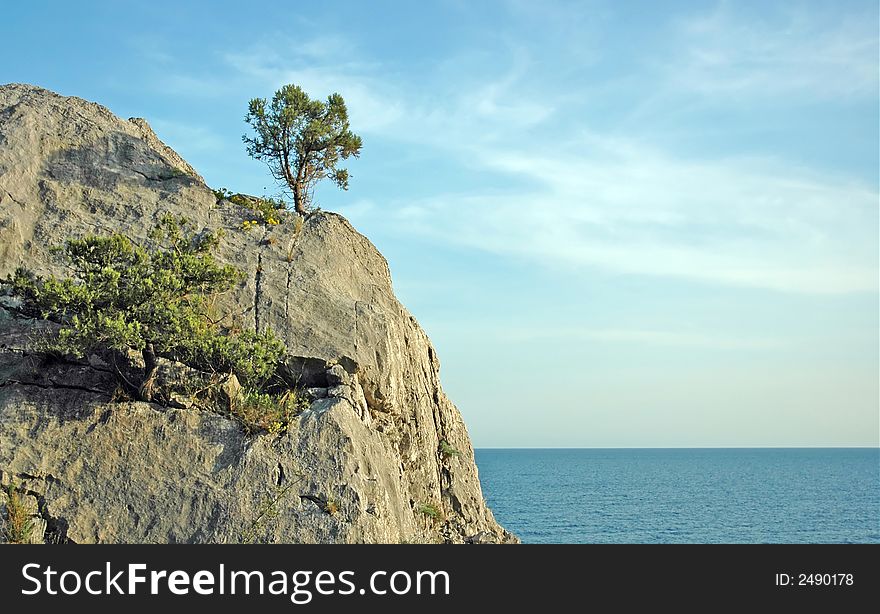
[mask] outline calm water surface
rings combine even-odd
[[[875,448],[787,449],[482,449],[475,451],[484,493],[498,521],[527,543],[880,543],[880,449]]]

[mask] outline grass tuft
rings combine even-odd
[[[33,536],[34,526],[29,509],[21,495],[21,491],[12,482],[7,486],[6,493],[6,519],[5,536],[7,543],[14,544],[21,544],[30,543]]]
[[[436,522],[441,522],[445,519],[442,511],[435,505],[426,503],[419,506],[418,511],[423,514],[427,516]]]
[[[286,432],[292,420],[309,407],[309,400],[299,391],[292,389],[279,393],[262,392],[251,388],[244,388],[240,393],[231,406],[231,412],[245,427],[251,433],[265,432],[275,436]]]
[[[439,444],[439,450],[441,455],[445,458],[450,458],[456,456],[458,456],[462,453],[445,440],[441,440]]]

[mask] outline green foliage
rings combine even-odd
[[[459,450],[454,447],[445,440],[441,440],[439,444],[439,449],[442,456],[446,458],[450,458],[461,454]]]
[[[443,520],[443,515],[442,511],[435,506],[431,504],[422,504],[418,509],[419,512],[425,515],[438,522]]]
[[[6,542],[12,544],[22,544],[31,542],[34,527],[33,521],[29,511],[22,498],[18,488],[11,481],[6,490],[6,503],[5,536]]]
[[[217,201],[225,200],[229,200],[233,195],[231,191],[224,187],[216,189],[211,190],[214,194]]]
[[[212,371],[220,373],[234,373],[244,385],[257,386],[265,382],[275,371],[278,362],[286,350],[284,343],[268,328],[261,332],[220,330],[210,325],[206,325],[185,345],[178,346],[176,353],[169,357],[205,371]]]
[[[270,376],[285,347],[269,330],[259,333],[238,333],[222,328],[209,317],[210,298],[232,287],[243,276],[234,266],[218,264],[213,254],[220,237],[218,233],[195,234],[183,218],[165,215],[151,235],[154,244],[149,247],[139,246],[120,234],[69,239],[61,250],[73,271],[72,278],[41,278],[22,268],[6,281],[23,300],[23,310],[63,324],[51,350],[56,353],[82,356],[97,350],[141,350],[147,365],[144,382],[148,382],[154,373],[156,356],[163,356],[206,371],[234,372],[245,385],[258,385]],[[149,401],[149,389],[143,397]]]
[[[309,400],[294,388],[278,393],[270,393],[251,388],[244,388],[231,406],[231,413],[251,432],[265,431],[273,435],[278,435],[284,433],[293,419],[309,407]]]
[[[342,97],[336,93],[329,95],[326,102],[311,99],[298,85],[285,85],[274,94],[271,102],[261,98],[251,99],[245,121],[254,129],[254,137],[242,136],[249,155],[266,163],[275,179],[288,187],[293,193],[296,212],[305,215],[308,211],[310,196],[316,183],[327,177],[343,190],[348,190],[349,173],[345,168],[336,168],[339,161],[353,156],[358,158],[363,140],[350,130],[347,108]]]

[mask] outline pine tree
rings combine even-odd
[[[249,155],[266,163],[275,179],[286,184],[293,194],[295,211],[304,216],[308,211],[314,184],[328,177],[341,189],[348,190],[349,171],[336,167],[340,160],[359,156],[363,141],[350,130],[347,110],[343,97],[336,93],[330,95],[325,102],[311,99],[298,85],[285,85],[274,94],[271,103],[261,98],[251,99],[245,121],[254,129],[255,137],[243,136]]]

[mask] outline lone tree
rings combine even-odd
[[[220,237],[215,233],[194,234],[182,218],[166,214],[152,234],[154,245],[148,248],[137,245],[123,235],[95,236],[68,240],[61,250],[75,274],[72,278],[40,277],[22,268],[2,283],[11,285],[13,293],[23,299],[22,310],[29,314],[58,322],[62,325],[57,340],[47,348],[55,353],[82,356],[96,350],[140,350],[145,364],[143,376],[133,392],[146,401],[152,400],[159,355],[209,371],[234,373],[247,385],[259,385],[271,376],[285,348],[269,329],[259,333],[223,329],[210,318],[209,303],[212,297],[229,289],[240,279],[242,273],[231,266],[218,263],[213,256]],[[119,370],[120,383],[128,383]]]
[[[316,182],[329,177],[340,189],[347,190],[349,176],[346,169],[336,167],[340,160],[359,155],[363,140],[350,130],[346,106],[342,97],[336,93],[329,95],[326,102],[311,99],[298,85],[285,85],[274,94],[271,103],[261,98],[251,99],[245,121],[254,129],[255,137],[243,136],[249,155],[267,164],[276,180],[285,182],[293,194],[295,211],[303,216],[307,213],[311,193]]]

